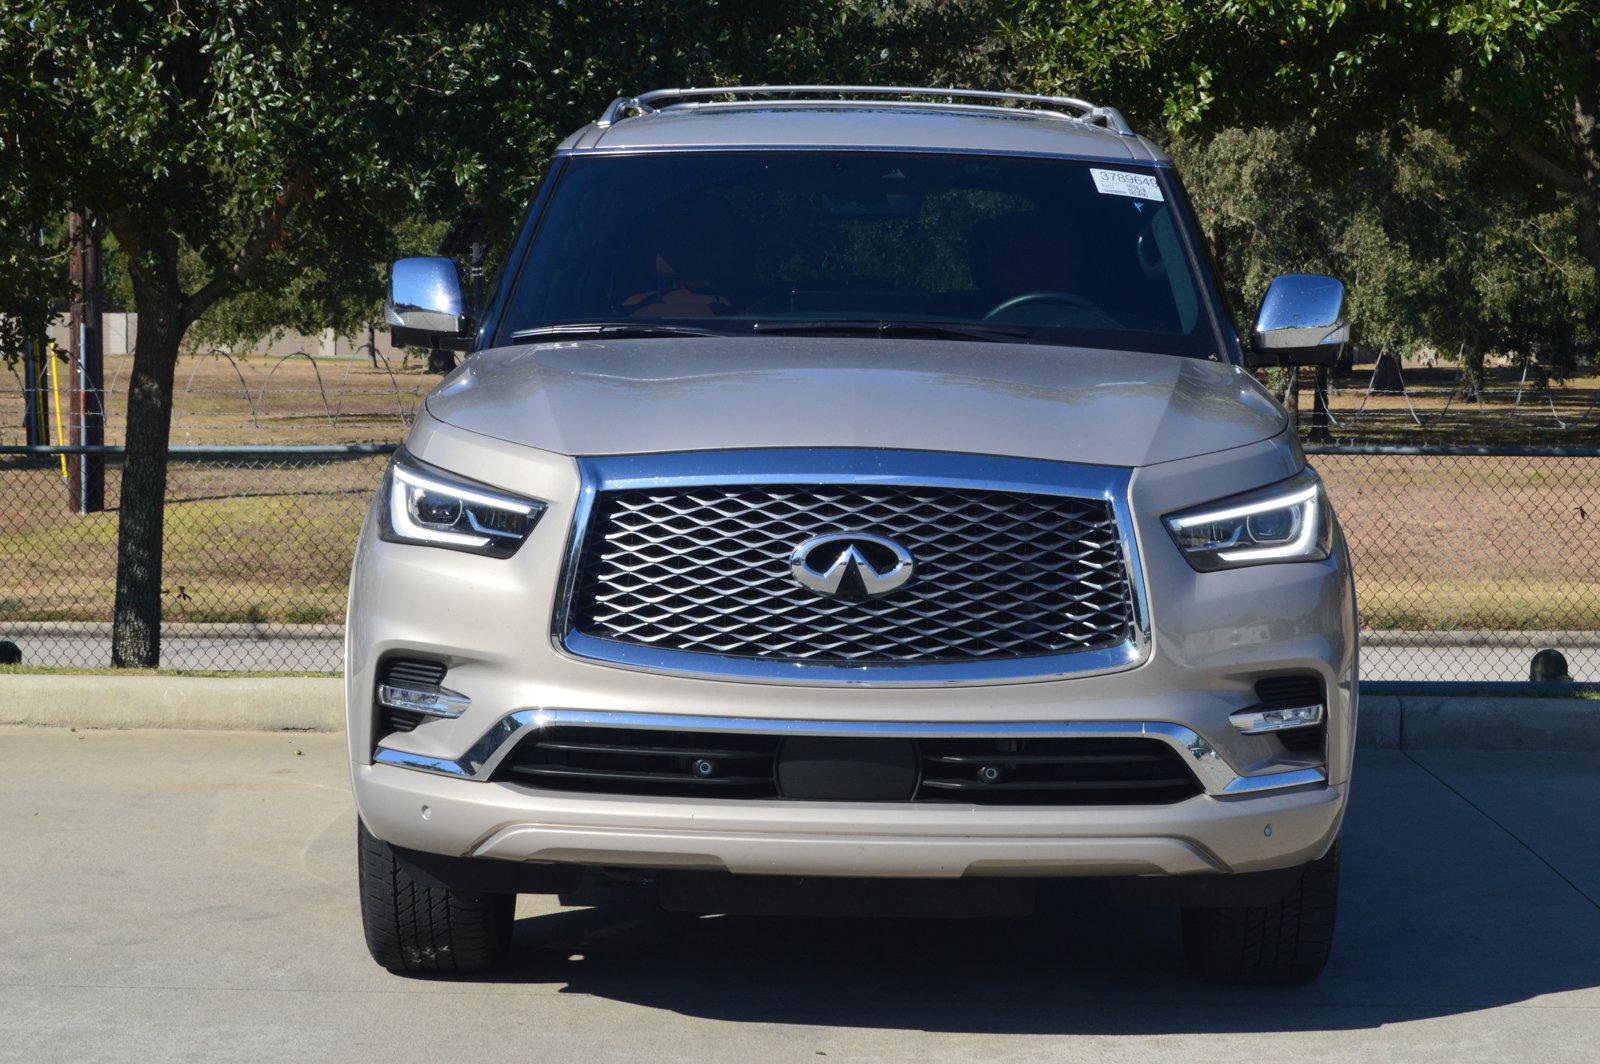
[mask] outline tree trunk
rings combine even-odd
[[[181,293],[175,284],[135,291],[139,322],[132,375],[129,381],[125,461],[121,484],[117,570],[112,655],[114,666],[156,668],[160,658],[161,582],[168,444],[177,351],[185,328]]]
[[[1578,232],[1577,237],[1580,252],[1600,277],[1600,36],[1587,31],[1580,17],[1570,16],[1561,39],[1572,69],[1571,110],[1567,131],[1573,149],[1582,190],[1577,195]],[[1588,324],[1592,334],[1600,332],[1600,305],[1589,307]]]
[[[1600,173],[1597,173],[1594,185],[1588,195],[1577,196],[1577,241],[1580,252],[1600,278]],[[1590,326],[1595,327],[1600,326],[1600,307],[1590,308]]]

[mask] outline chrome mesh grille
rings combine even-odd
[[[1113,509],[1103,500],[1024,492],[917,486],[766,484],[671,487],[602,491],[596,495],[572,586],[571,624],[584,635],[627,643],[732,657],[818,662],[943,662],[1022,657],[1114,647],[1130,640],[1133,620],[1132,591]],[[916,574],[906,586],[884,597],[857,602],[828,597],[797,585],[789,571],[789,555],[798,544],[816,535],[860,531],[891,538],[913,554]]]

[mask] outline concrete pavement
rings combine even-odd
[[[0,1061],[694,1061],[955,1061],[1271,1059],[1453,1061],[1457,1059],[1600,1060],[1600,837],[1592,818],[1600,793],[1600,755],[1361,751],[1349,825],[1338,945],[1329,971],[1311,988],[1259,991],[1193,983],[1179,967],[1176,917],[1164,912],[1106,909],[1023,920],[877,921],[667,917],[625,893],[603,908],[562,908],[545,899],[521,899],[516,961],[475,982],[396,978],[370,964],[360,940],[352,856],[354,827],[341,737],[333,735],[0,729]]]

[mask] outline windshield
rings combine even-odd
[[[1171,208],[1149,169],[1055,159],[924,153],[742,151],[657,153],[572,158],[557,181],[501,321],[497,342],[580,331],[591,325],[616,336],[876,333],[909,337],[990,339],[1217,357],[1216,341]]]

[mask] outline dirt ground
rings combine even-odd
[[[1405,364],[1400,377],[1405,391],[1385,394],[1374,389],[1374,366],[1366,365],[1332,377],[1329,401],[1331,442],[1343,443],[1458,444],[1515,444],[1533,446],[1579,446],[1600,444],[1600,372],[1582,367],[1563,380],[1534,369],[1524,372],[1511,366],[1489,367],[1483,388],[1473,395],[1458,365]],[[1304,425],[1309,427],[1313,402],[1310,372],[1304,374],[1298,403]]]
[[[1357,595],[1364,628],[1417,630],[1594,630],[1600,627],[1600,458],[1449,457],[1320,455],[1310,459],[1324,479],[1350,543],[1357,575]]]
[[[375,366],[365,358],[328,358],[305,355],[271,356],[212,355],[189,355],[179,361],[176,377],[172,444],[280,445],[403,441],[418,403],[440,378],[424,373],[424,359],[380,358]],[[127,355],[106,358],[107,444],[120,444],[124,438],[127,383],[133,360]],[[0,370],[0,445],[24,443],[22,380],[19,370]],[[49,437],[53,443],[62,441],[52,412]]]
[[[354,460],[310,463],[267,462],[220,464],[176,460],[170,468],[164,556],[164,617],[173,622],[343,623],[350,560],[361,521],[388,459],[371,455]],[[116,511],[79,516],[68,511],[59,469],[46,461],[0,459],[0,619],[12,621],[104,621],[110,618],[115,585]],[[118,469],[107,470],[107,499],[114,504],[119,488]]]

